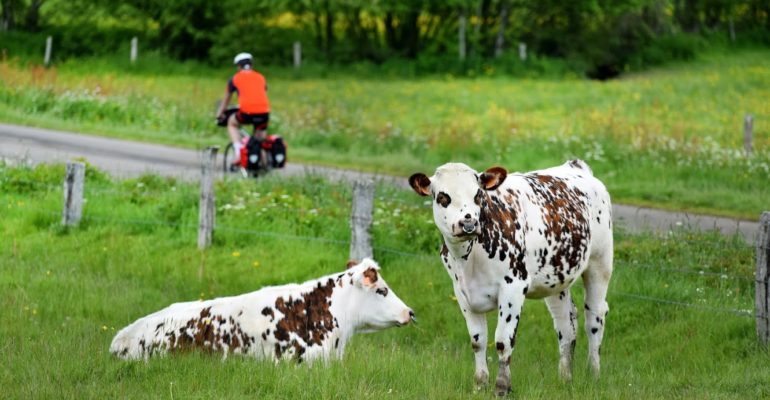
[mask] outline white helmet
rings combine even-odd
[[[249,53],[243,52],[236,55],[233,62],[234,64],[238,64],[243,61],[248,60],[252,60],[253,56]]]

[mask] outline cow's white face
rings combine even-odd
[[[358,311],[359,319],[359,332],[371,332],[395,326],[403,326],[415,320],[414,312],[390,289],[380,274],[380,267],[372,260],[368,258],[349,268],[349,272],[353,272],[352,279],[357,290],[355,297],[350,300],[355,302],[355,307]]]
[[[504,180],[508,173],[502,168],[498,167],[491,168],[480,175],[465,164],[455,163],[449,163],[438,168],[433,176],[429,178],[421,173],[416,173],[409,178],[410,185],[419,195],[432,197],[434,221],[444,237],[450,241],[460,241],[469,240],[481,233],[480,219],[483,190],[492,190],[498,187]]]

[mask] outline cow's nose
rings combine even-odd
[[[476,227],[476,221],[472,219],[468,218],[467,218],[462,221],[461,222],[461,226],[464,232],[468,234],[469,234],[475,231]]]
[[[416,323],[417,323],[417,320],[415,314],[412,310],[409,310],[409,315],[411,322]]]

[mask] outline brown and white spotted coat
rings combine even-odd
[[[486,362],[487,325],[485,313],[493,310],[497,311],[498,323],[495,332],[495,343],[500,365],[496,382],[496,394],[502,395],[510,391],[511,382],[509,366],[524,298],[544,298],[553,318],[560,349],[559,371],[564,379],[571,380],[571,363],[575,345],[577,310],[571,299],[570,287],[581,275],[586,289],[585,321],[589,344],[589,359],[594,372],[598,374],[600,365],[599,354],[607,311],[606,294],[612,271],[613,245],[610,197],[604,185],[594,177],[589,167],[581,160],[572,160],[558,167],[526,173],[508,174],[504,168],[494,167],[480,174],[464,164],[450,163],[439,167],[431,178],[419,172],[409,178],[410,186],[420,195],[432,197],[434,220],[444,239],[441,258],[452,280],[456,297],[467,324],[475,357],[475,377],[478,384],[485,385],[489,377]]]
[[[198,348],[208,351],[222,352],[225,358],[228,354],[242,354],[271,360],[291,359],[299,362],[319,359],[342,358],[346,344],[354,333],[375,331],[394,326],[402,326],[414,319],[414,314],[387,285],[381,276],[379,266],[370,258],[359,263],[351,262],[346,271],[303,283],[269,287],[239,296],[219,298],[211,300],[177,303],[140,319],[118,332],[109,348],[112,353],[124,359],[145,359],[153,355]]]

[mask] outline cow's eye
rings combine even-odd
[[[436,197],[436,202],[445,208],[451,203],[451,199],[450,196],[443,192],[440,192]]]
[[[476,205],[480,205],[481,203],[482,198],[483,194],[481,190],[482,189],[479,189],[474,197],[474,202]]]

